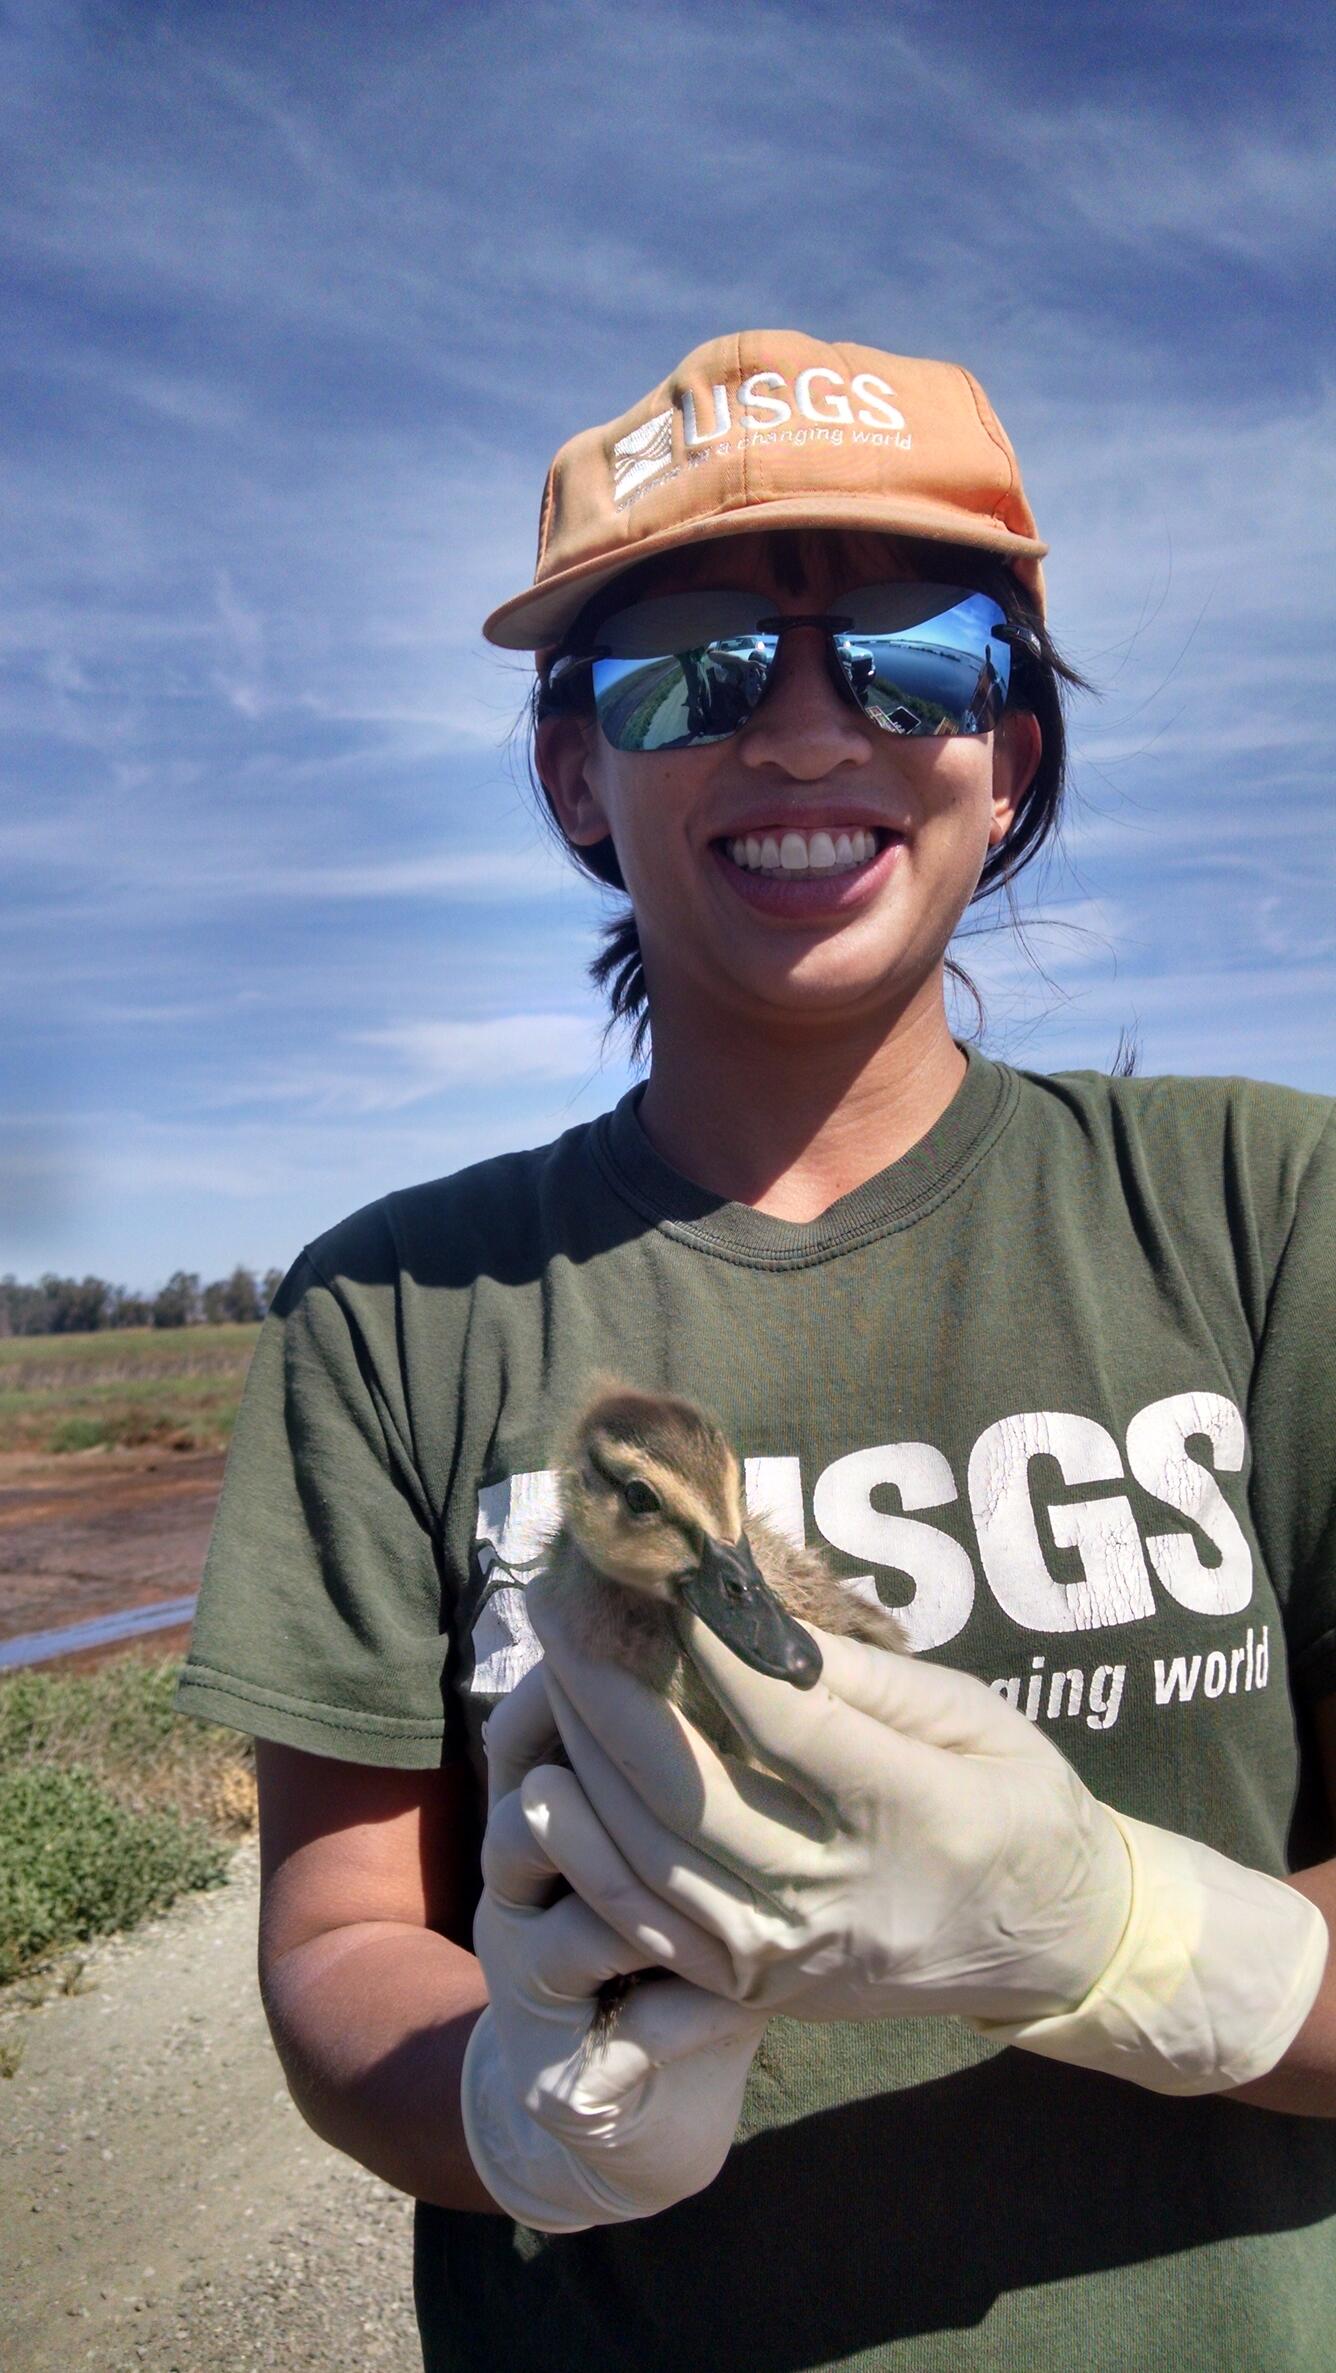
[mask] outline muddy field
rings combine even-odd
[[[140,1449],[39,1456],[20,1452],[0,1453],[0,1641],[180,1596],[198,1587],[223,1471],[223,1453]],[[186,1625],[152,1634],[152,1652],[161,1655],[185,1649]],[[69,1660],[75,1667],[119,1650],[102,1649]]]

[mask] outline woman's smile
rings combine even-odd
[[[863,823],[858,817],[834,810],[817,825],[773,813],[709,841],[710,855],[731,892],[758,913],[808,922],[824,914],[843,915],[876,896],[906,845],[904,831]]]

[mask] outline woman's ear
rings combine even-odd
[[[541,720],[536,728],[534,749],[537,770],[558,825],[569,842],[586,848],[609,837],[610,828],[591,779],[597,730],[592,721],[576,715],[556,713]]]
[[[994,733],[993,750],[992,818],[989,833],[989,846],[996,847],[1005,839],[1024,795],[1036,773],[1042,753],[1042,737],[1038,719],[1027,709],[1007,709]]]

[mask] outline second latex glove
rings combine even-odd
[[[579,1787],[560,1769],[535,1773],[521,1789],[530,1828],[579,1894],[615,1921],[626,1918],[626,1882],[641,1881],[642,1914],[649,1923],[669,1906],[704,1934],[677,1933],[670,1965],[766,2010],[831,2021],[946,2012],[984,2018],[1024,2018],[1072,2006],[1111,1957],[1126,1923],[1130,1898],[1129,1857],[1116,1827],[1047,1738],[972,1678],[813,1630],[823,1657],[823,1679],[806,1691],[755,1674],[689,1615],[682,1636],[739,1733],[767,1770],[721,1755],[677,1710],[622,1670],[581,1656],[538,1584],[529,1592],[549,1699]]]
[[[629,1944],[575,1896],[558,1892],[561,1881],[525,1824],[517,1794],[494,1800],[483,1847],[484,1886],[475,1921],[474,1943],[488,1983],[489,2003],[468,2041],[462,2074],[461,2105],[470,2156],[490,2194],[514,2218],[544,2231],[569,2232],[651,2215],[704,2188],[717,2175],[733,2139],[749,2069],[765,2017],[671,1976],[632,1989],[606,2039],[591,2036],[600,1988],[607,1979],[642,1967],[657,1954]],[[532,1695],[494,1725],[502,1780],[516,1757],[523,1764]]]
[[[824,1678],[806,1693],[754,1674],[692,1618],[682,1636],[734,1725],[766,1771],[717,1754],[679,1713],[627,1675],[581,1656],[539,1587],[531,1595],[548,1692],[574,1771],[534,1770],[521,1790],[529,1826],[583,1897],[629,1935],[654,1936],[661,1961],[750,2004],[817,2021],[950,2012],[1005,2040],[1173,2093],[1217,2089],[1266,2072],[1297,2032],[1319,1985],[1327,1942],[1320,1915],[1291,1889],[1188,1840],[1117,1815],[1096,1800],[1048,1738],[973,1677],[820,1633]]]

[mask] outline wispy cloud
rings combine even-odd
[[[343,1118],[393,1113],[434,1101],[452,1106],[463,1093],[486,1099],[514,1093],[536,1083],[579,1083],[601,1068],[600,1034],[591,1012],[544,1012],[504,1014],[476,1020],[412,1021],[386,1027],[349,1032],[319,1060],[268,1066],[204,1093],[203,1104],[216,1110],[272,1105],[299,1115],[319,1114]]]
[[[895,10],[542,0],[428,12],[399,5],[141,10],[126,0],[27,0],[0,24],[0,121],[12,170],[0,241],[12,290],[8,527],[0,558],[0,743],[18,795],[0,832],[8,947],[0,977],[10,1107],[64,1133],[25,1153],[43,1256],[156,1276],[160,1242],[189,1266],[275,1252],[323,1206],[539,1132],[615,1093],[623,1073],[594,1070],[601,1019],[581,983],[601,905],[545,846],[506,750],[527,670],[479,643],[480,617],[528,578],[545,464],[571,430],[619,409],[701,337],[773,321],[972,364],[1013,432],[1045,533],[1057,633],[1105,692],[1074,710],[1077,798],[1036,966],[1003,935],[969,945],[1001,1037],[1037,1062],[1106,1061],[1128,1014],[1142,1015],[1149,1061],[1330,1082],[1333,751],[1324,665],[1335,627],[1332,332],[1319,300],[1333,159],[1332,50],[1315,26],[1242,5],[1205,22],[1146,0],[1049,21],[914,0]],[[524,1056],[527,1016],[544,1016],[546,1053]],[[242,1211],[269,1239],[233,1247]]]
[[[589,1013],[509,1013],[479,1021],[417,1021],[355,1034],[355,1043],[384,1050],[403,1060],[436,1090],[492,1082],[499,1076],[566,1080],[586,1066],[597,1051]]]

